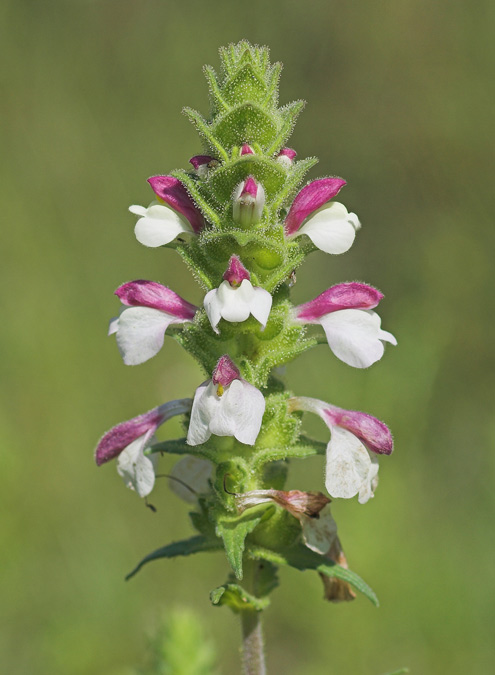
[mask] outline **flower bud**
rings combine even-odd
[[[295,158],[297,154],[293,149],[289,148],[283,148],[278,154],[275,160],[285,168],[289,169],[292,165]]]
[[[254,151],[250,145],[245,143],[245,144],[242,145],[241,150],[240,152],[241,156],[248,154],[255,154]]]
[[[265,192],[263,186],[259,183],[250,175],[247,179],[238,185],[234,192],[233,213],[233,218],[235,222],[243,228],[248,228],[260,222],[265,202]]]
[[[214,157],[206,155],[198,155],[192,157],[189,161],[192,165],[197,174],[200,178],[204,178],[208,175],[208,170],[216,167],[220,163]]]

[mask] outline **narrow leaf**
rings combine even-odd
[[[264,505],[247,510],[242,516],[231,518],[226,517],[217,521],[216,531],[216,535],[223,539],[226,555],[237,579],[242,579],[243,575],[243,571],[242,564],[246,537],[254,530],[264,517],[273,511],[273,507]]]
[[[208,539],[200,535],[184,540],[172,543],[154,551],[141,560],[141,561],[124,579],[129,580],[146,564],[154,560],[165,558],[171,558],[179,556],[185,556],[200,552],[205,552],[221,550],[221,545],[220,541]]]
[[[266,549],[260,547],[250,546],[248,552],[249,556],[257,560],[263,559],[277,565],[283,565],[290,566],[302,571],[309,569],[315,570],[329,577],[335,577],[347,582],[356,590],[365,595],[375,606],[379,605],[376,595],[370,587],[355,573],[342,567],[302,545],[280,552],[276,552]]]
[[[220,158],[227,162],[228,159],[228,155],[224,148],[217,140],[215,135],[211,130],[208,124],[198,112],[190,108],[186,107],[183,111],[185,115],[189,118],[198,131],[206,140],[210,145],[219,154]]]

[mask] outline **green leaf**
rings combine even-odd
[[[367,597],[375,606],[379,605],[377,597],[371,588],[356,574],[350,570],[346,569],[324,557],[312,551],[304,545],[299,545],[282,552],[276,552],[260,547],[250,546],[248,550],[248,555],[255,560],[266,560],[273,564],[290,566],[302,571],[309,569],[314,570],[329,577],[335,577],[350,584],[355,589]]]
[[[263,145],[269,144],[276,135],[277,131],[274,115],[270,115],[261,107],[255,104],[248,102],[237,106],[232,110],[216,119],[211,128],[211,132],[216,137],[220,139],[223,146],[228,147],[245,143],[250,143],[257,142]],[[219,140],[216,144],[220,144]]]
[[[240,516],[229,516],[219,517],[216,527],[216,535],[223,539],[226,555],[237,579],[242,579],[243,575],[243,571],[242,564],[246,538],[257,526],[264,518],[268,517],[274,511],[274,506],[264,504],[250,509]]]
[[[145,557],[141,561],[124,579],[129,580],[146,564],[154,560],[165,558],[171,558],[179,556],[187,556],[195,553],[221,550],[221,543],[216,540],[211,540],[199,535],[186,540],[175,542],[156,550]]]
[[[219,606],[226,605],[230,607],[234,612],[249,611],[262,611],[268,606],[270,602],[268,598],[258,598],[249,593],[237,584],[229,583],[221,586],[210,592],[210,599],[213,605]]]

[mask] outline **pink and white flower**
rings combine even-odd
[[[233,199],[233,218],[235,222],[243,228],[247,228],[260,222],[265,204],[265,192],[262,184],[256,181],[252,176],[249,176],[237,186],[234,192]]]
[[[201,178],[205,178],[208,174],[209,170],[216,167],[220,163],[214,157],[206,155],[198,155],[192,157],[189,161],[192,165],[195,170],[196,174]]]
[[[285,168],[288,169],[292,166],[294,160],[297,155],[296,151],[290,148],[282,148],[275,159],[280,164]]]
[[[340,254],[346,252],[351,246],[354,240],[356,232],[361,226],[356,215],[348,212],[345,206],[338,202],[330,201],[346,183],[344,179],[336,178],[325,178],[311,182],[302,189],[295,198],[285,221],[285,233],[287,238],[295,238],[304,234],[308,236],[316,247],[325,252],[333,254]]]
[[[397,341],[392,334],[381,329],[381,318],[371,309],[377,306],[384,295],[376,289],[363,283],[351,282],[336,285],[328,289],[314,299],[294,308],[294,318],[298,323],[311,324],[320,324],[324,329],[330,349],[341,360],[351,366],[359,368],[367,368],[381,358],[384,352],[384,341],[396,345]]]
[[[126,365],[137,365],[146,361],[156,355],[163,345],[165,333],[169,325],[191,322],[198,308],[185,300],[169,289],[156,282],[141,280],[124,283],[115,292],[123,304],[127,306],[118,317],[111,320],[108,335],[115,333],[119,350]]]
[[[178,179],[172,176],[154,176],[147,180],[160,201],[151,203],[148,208],[137,205],[132,205],[129,210],[140,217],[135,226],[135,235],[138,241],[147,247],[158,247],[169,243],[182,233],[198,234],[204,226],[203,216],[194,204],[185,187]]]
[[[223,276],[224,281],[220,284],[219,288],[209,291],[204,298],[204,307],[214,331],[220,333],[217,327],[221,317],[229,322],[243,322],[252,314],[261,324],[265,328],[272,305],[272,295],[264,289],[252,285],[249,272],[243,265],[239,257],[233,254],[229,261],[228,267]]]
[[[260,430],[265,407],[265,399],[261,392],[252,385],[240,377],[240,372],[228,356],[224,355],[220,359],[213,373],[212,378],[199,386],[195,393],[187,439],[187,443],[194,446],[206,442],[212,434],[219,436],[234,436],[238,441],[253,446]]]
[[[168,402],[145,413],[113,427],[100,440],[95,452],[95,459],[98,466],[118,457],[117,470],[127,487],[136,491],[140,497],[146,497],[153,488],[155,480],[155,471],[158,458],[156,454],[146,455],[145,450],[153,443],[156,430],[171,417],[189,412],[192,404],[191,399],[182,399]]]
[[[331,439],[327,446],[326,459],[326,489],[333,498],[350,498],[358,494],[359,503],[365,503],[372,497],[378,481],[378,464],[377,455],[383,454],[390,455],[393,449],[393,439],[390,431],[386,425],[371,415],[361,412],[342,409],[317,399],[302,397],[295,397],[289,400],[289,411],[301,410],[314,413],[320,416],[331,431]]]

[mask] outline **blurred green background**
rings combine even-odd
[[[364,223],[352,251],[338,258],[318,253],[299,271],[294,300],[301,303],[338,281],[362,279],[384,290],[383,324],[400,342],[367,372],[349,369],[322,346],[288,367],[289,382],[297,393],[322,398],[344,407],[365,410],[387,421],[395,433],[396,453],[381,462],[381,483],[373,502],[338,501],[333,508],[351,567],[372,585],[382,601],[377,610],[363,597],[342,607],[325,604],[317,575],[286,570],[266,617],[269,671],[294,675],[381,675],[407,664],[416,675],[494,673],[494,392],[493,226],[494,200],[493,96],[495,3],[409,0],[339,2],[153,0],[3,0],[0,9],[2,107],[0,189],[3,217],[1,327],[0,651],[2,672],[12,674],[119,675],[142,663],[148,636],[174,607],[194,608],[218,650],[222,674],[238,672],[239,625],[226,609],[211,608],[207,593],[225,580],[227,567],[217,554],[152,564],[127,585],[122,578],[144,554],[190,532],[186,507],[162,483],[152,496],[159,513],[153,515],[131,491],[125,490],[112,464],[97,470],[91,453],[100,435],[111,426],[167,400],[191,395],[203,375],[172,339],[155,359],[137,368],[125,368],[105,328],[119,306],[112,293],[124,281],[144,277],[165,283],[195,303],[202,295],[173,251],[146,249],[135,242],[129,203],[147,204],[151,196],[145,178],[186,164],[201,149],[194,131],[179,111],[186,104],[207,113],[207,88],[200,68],[206,62],[218,67],[217,47],[242,38],[271,47],[272,58],[283,62],[281,102],[303,97],[309,102],[290,142],[301,157],[318,154],[321,162],[309,177],[337,174],[349,180],[341,199]],[[322,489],[322,458],[292,467],[290,488]],[[174,420],[163,429],[163,439],[181,433]],[[323,440],[327,431],[316,425],[313,430]]]

